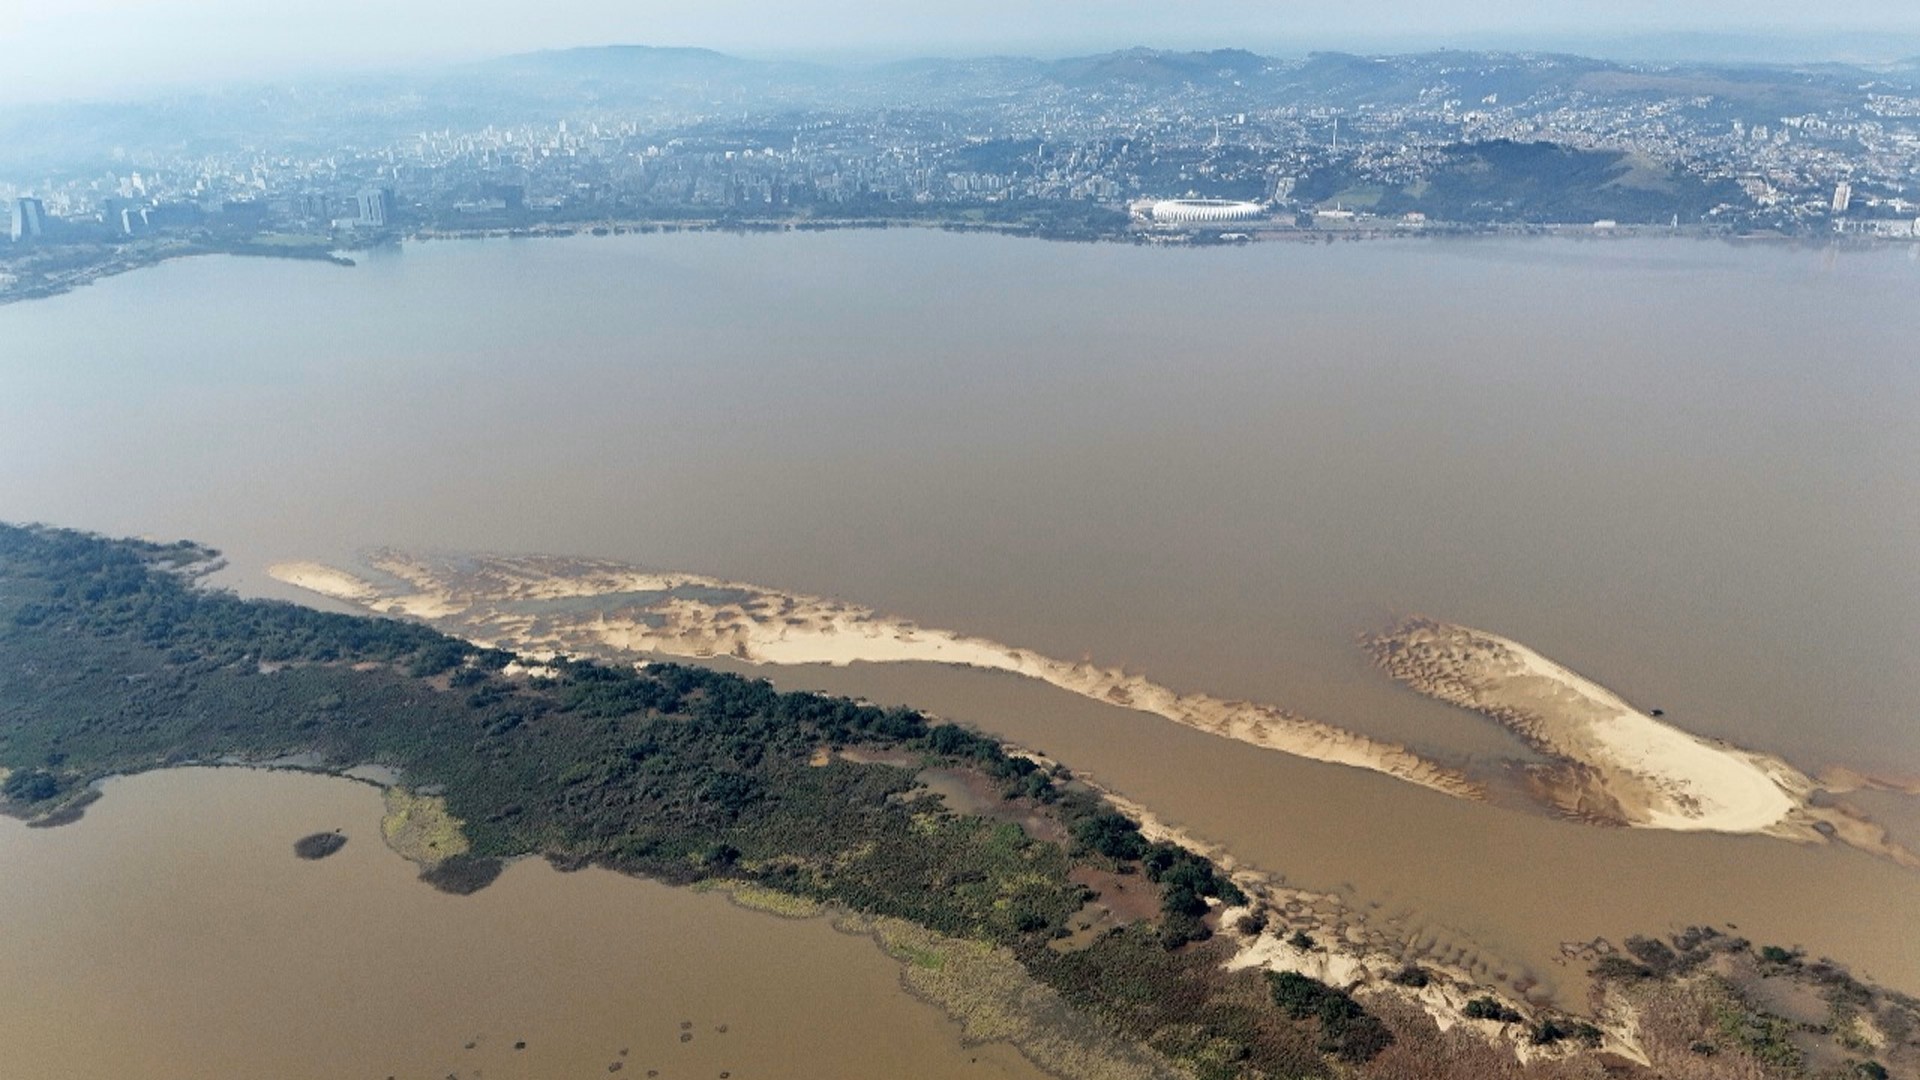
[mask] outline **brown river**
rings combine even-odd
[[[1784,757],[1808,773],[1834,766],[1920,778],[1920,348],[1907,315],[1920,295],[1920,255],[1904,247],[1842,252],[1687,241],[1391,243],[1173,251],[898,232],[431,243],[367,255],[356,269],[234,258],[177,262],[0,312],[0,517],[213,543],[232,558],[224,582],[245,592],[310,599],[264,577],[283,558],[349,563],[365,546],[591,555],[842,599],[933,626],[1139,672],[1175,689],[1265,701],[1456,760],[1520,754],[1514,738],[1479,716],[1419,697],[1375,671],[1354,637],[1412,612],[1473,625],[1522,641],[1690,730]],[[1557,991],[1578,991],[1560,943],[1710,922],[1850,961],[1864,972],[1920,993],[1920,875],[1858,853],[1764,838],[1596,829],[1443,798],[1375,775],[1288,758],[1005,676],[937,667],[757,668],[778,681],[928,707],[1046,751],[1298,886],[1339,891],[1417,940]],[[616,880],[560,877],[529,866],[501,886],[583,903],[723,905]],[[398,937],[386,953],[394,977],[473,982],[451,954]],[[1920,800],[1873,793],[1859,804],[1920,844]],[[718,980],[744,988],[766,982],[711,959]],[[85,837],[112,798],[64,836]],[[812,933],[771,919],[770,936]]]
[[[539,860],[513,864],[493,886],[467,898],[442,895],[416,880],[414,867],[380,843],[381,794],[354,781],[242,769],[187,769],[113,781],[79,826],[36,831],[0,817],[0,972],[0,1035],[7,1077],[65,1080],[243,1077],[305,1078],[646,1078],[685,1080],[917,1076],[943,1080],[1038,1080],[1043,1075],[1004,1045],[963,1047],[958,1025],[899,990],[899,968],[871,940],[837,932],[823,919],[790,920],[737,907],[724,898],[593,871],[561,875]],[[316,862],[296,859],[292,845],[300,836],[340,828],[350,839],[337,854]]]

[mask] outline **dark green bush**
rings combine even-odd
[[[0,787],[0,792],[9,800],[22,803],[34,803],[53,798],[60,790],[60,783],[56,777],[40,769],[26,769],[11,773]]]
[[[1469,1001],[1463,1011],[1468,1018],[1475,1019],[1493,1020],[1503,1023],[1513,1023],[1523,1019],[1519,1013],[1491,996],[1482,996]]]
[[[1094,852],[1117,860],[1130,861],[1139,859],[1147,850],[1147,845],[1135,822],[1123,815],[1113,811],[1100,811],[1077,822],[1072,833],[1075,844],[1081,849]]]
[[[1630,981],[1650,978],[1653,974],[1650,970],[1626,957],[1615,955],[1607,955],[1598,960],[1592,970],[1594,977],[1604,980]]]
[[[1304,975],[1291,972],[1268,972],[1267,976],[1271,998],[1287,1015],[1297,1020],[1311,1018],[1318,1020],[1321,1051],[1348,1062],[1361,1063],[1372,1059],[1393,1042],[1392,1034],[1379,1019],[1369,1014],[1348,994]]]
[[[1271,999],[1290,1016],[1296,1019],[1302,1019],[1315,1013],[1326,998],[1339,992],[1332,988],[1307,976],[1294,972],[1269,972],[1267,977]]]

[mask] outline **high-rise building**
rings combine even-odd
[[[1850,205],[1852,192],[1850,183],[1846,181],[1841,181],[1836,184],[1831,203],[1832,212],[1837,215],[1846,213]]]
[[[14,200],[11,209],[10,239],[16,243],[36,239],[44,234],[45,215],[43,203],[38,198],[22,197]]]
[[[354,223],[360,227],[377,228],[386,228],[394,218],[395,200],[393,189],[387,187],[362,189],[357,196],[358,213]]]
[[[307,220],[325,221],[330,218],[332,211],[332,203],[327,194],[308,192],[290,196],[288,210],[292,217]]]

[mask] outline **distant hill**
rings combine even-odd
[[[1048,66],[1046,74],[1063,84],[1078,87],[1091,87],[1112,83],[1162,87],[1186,84],[1227,83],[1259,77],[1267,71],[1273,61],[1246,50],[1226,49],[1206,51],[1176,52],[1138,47],[1116,52],[1062,60]]]
[[[1426,65],[1406,63],[1409,58],[1370,57],[1340,52],[1313,53],[1303,62],[1286,73],[1283,84],[1287,89],[1320,97],[1358,103],[1400,98],[1417,92],[1418,85],[1430,76]]]
[[[1271,57],[1240,49],[1190,51],[1138,48],[1060,59],[1020,57],[922,58],[879,64],[837,65],[758,60],[701,48],[613,45],[529,52],[443,68],[227,87],[131,102],[24,105],[0,109],[0,176],[24,187],[58,168],[108,169],[130,155],[190,159],[268,146],[282,152],[319,152],[342,145],[365,146],[433,131],[554,122],[572,116],[624,116],[662,131],[727,115],[771,132],[794,114],[908,110],[947,111],[952,131],[976,125],[983,138],[1031,137],[1002,127],[1013,114],[1032,127],[1034,103],[1110,125],[1130,111],[1165,106],[1195,117],[1292,110],[1304,118],[1410,109],[1441,125],[1473,112],[1504,113],[1506,131],[1525,131],[1527,118],[1613,110],[1628,116],[1656,103],[1680,109],[1693,132],[1777,124],[1785,117],[1863,112],[1869,93],[1920,97],[1920,57],[1894,64],[1629,63],[1554,53],[1442,50],[1391,56],[1322,51],[1302,57]],[[1168,159],[1168,176],[1151,175],[1152,163],[1135,167],[1150,190],[1183,191],[1210,185]],[[1249,197],[1270,193],[1270,178],[1261,178]]]
[[[838,72],[813,65],[745,59],[709,49],[624,45],[573,48],[516,54],[460,67],[448,73],[451,80],[481,89],[527,92],[547,98],[585,92],[615,103],[633,97],[648,97],[665,91],[697,88],[722,97],[744,92],[764,92],[770,89],[813,86],[838,77]]]
[[[639,45],[611,45],[550,50],[508,55],[470,65],[477,69],[503,72],[602,77],[628,76],[637,72],[668,73],[712,73],[722,71],[735,72],[758,66],[757,62],[746,60],[705,48],[662,47]]]
[[[922,57],[884,63],[865,70],[869,78],[913,80],[994,78],[1015,81],[1040,78],[1047,68],[1047,62],[1027,57],[992,56],[975,58]]]

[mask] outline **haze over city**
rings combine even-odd
[[[0,96],[9,99],[92,98],[233,79],[280,79],[480,58],[527,50],[621,43],[705,47],[753,56],[859,61],[1004,53],[1055,56],[1143,45],[1179,49],[1232,47],[1287,54],[1319,50],[1398,52],[1443,48],[1489,48],[1569,51],[1618,58],[1884,61],[1920,53],[1920,14],[1901,0],[1861,0],[1838,7],[1779,0],[1703,0],[1681,4],[1644,0],[1561,0],[1551,3],[1497,0],[1410,5],[1394,0],[1369,0],[1333,5],[1235,0],[1030,3],[994,0],[963,4],[887,6],[828,0],[768,6],[749,0],[668,0],[639,4],[570,0],[538,5],[448,0],[296,0],[264,5],[235,0],[16,0],[0,7]]]

